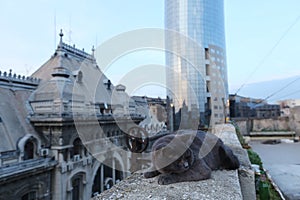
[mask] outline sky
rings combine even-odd
[[[8,1],[0,0],[0,24],[1,30],[0,45],[0,71],[7,71],[12,68],[14,73],[25,75],[30,75],[51,57],[54,52],[59,41],[58,33],[62,28],[64,33],[63,41],[71,45],[75,44],[80,49],[84,48],[86,52],[91,52],[92,46],[98,47],[118,35],[134,30],[148,28],[164,28],[164,0],[158,0],[145,1],[139,0],[130,0],[126,1],[114,0],[106,1],[102,0],[70,1],[46,0],[36,1]],[[287,0],[283,1],[275,0],[249,0],[245,1],[235,0],[224,0],[227,63],[230,92],[234,93],[241,85],[246,84],[300,75],[299,59],[300,45],[300,15],[299,11],[300,5],[300,0]],[[129,54],[119,57],[105,72],[115,85],[124,75],[137,66],[152,64],[164,65],[164,55],[161,51],[153,50],[146,50],[142,52],[138,52],[134,55]],[[146,86],[142,92],[154,93],[148,96],[155,95],[155,90],[149,90]]]

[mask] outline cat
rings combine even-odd
[[[162,137],[155,141],[152,147],[152,166],[149,171],[144,173],[144,178],[151,178],[160,175],[158,179],[158,184],[165,185],[173,183],[188,181],[197,181],[211,178],[211,170],[224,169],[233,170],[239,168],[240,164],[238,158],[233,153],[231,149],[227,146],[215,135],[201,131],[185,130],[181,130],[174,133]]]

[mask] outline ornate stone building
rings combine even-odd
[[[146,117],[145,118],[139,125],[142,128],[147,132],[149,136],[153,136],[159,134],[167,129],[166,125],[167,119],[166,104],[165,100],[163,100],[160,98],[154,98],[143,96],[133,96],[132,99],[134,100],[136,107],[136,112],[141,115]]]
[[[129,174],[131,154],[126,148],[126,130],[143,120],[142,116],[135,114],[135,107],[134,102],[125,92],[126,87],[121,85],[113,86],[109,79],[102,73],[97,64],[93,54],[89,54],[72,46],[66,44],[61,40],[64,34],[60,33],[60,42],[55,52],[48,61],[39,68],[31,77],[27,78],[0,71],[0,196],[0,200],[15,199],[29,200],[34,199],[55,199],[63,200],[88,199],[108,188],[125,177]]]

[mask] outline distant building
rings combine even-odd
[[[173,102],[176,114],[185,106],[188,108],[188,112],[194,112],[197,108],[197,113],[199,127],[207,127],[219,123],[223,123],[228,113],[227,101],[228,99],[228,89],[225,36],[224,25],[224,4],[223,0],[165,0],[165,17],[166,39],[166,48],[169,50],[166,53],[166,64],[168,67],[166,72],[168,89],[167,94]],[[181,126],[177,123],[176,127]],[[178,33],[182,34],[179,37]]]
[[[300,99],[289,99],[285,100],[279,101],[278,102],[281,106],[282,107],[289,107],[291,108],[296,106],[300,106]]]
[[[295,106],[296,107],[300,106],[300,99],[290,99],[286,100],[278,101],[279,105],[280,103],[281,115],[284,116],[289,116],[291,113],[291,108],[292,110]]]
[[[237,95],[229,95],[230,113],[230,117],[233,118],[242,118],[255,117],[255,112],[252,108],[257,105],[265,102],[261,99],[256,99],[245,97],[244,97]]]
[[[127,149],[125,132],[134,124],[139,124],[144,118],[136,113],[135,103],[125,92],[126,87],[121,85],[113,86],[110,81],[100,70],[93,55],[66,44],[62,40],[63,34],[61,33],[60,42],[55,52],[48,61],[44,64],[30,77],[18,76],[9,72],[0,72],[0,199],[20,199],[24,200],[39,199],[72,200],[87,199],[101,192],[127,176],[130,168],[131,152],[113,151],[117,149]]]
[[[143,96],[134,96],[131,98],[135,101],[136,107],[136,113],[141,115],[145,117],[145,119],[138,125],[147,131],[149,135],[149,136],[153,136],[163,131],[166,131],[167,127],[166,125],[167,121],[166,103],[165,99],[158,98],[154,98]]]
[[[261,99],[256,99],[247,97],[243,97],[238,95],[229,95],[229,102],[230,118],[272,118],[279,117],[280,115],[280,106],[276,104],[269,104],[263,100]]]
[[[166,108],[167,104],[166,99],[163,99],[159,97],[158,98],[148,97],[147,98],[147,102],[150,108],[151,113],[155,116],[156,116],[157,120],[161,122],[167,122],[167,117]]]
[[[260,118],[275,118],[280,116],[280,105],[274,104],[266,104],[262,105],[258,105],[254,108],[255,112],[255,117]]]
[[[53,184],[53,176],[52,175],[58,165],[58,161],[49,156],[48,145],[43,142],[43,135],[38,135],[31,123],[29,123],[28,117],[29,111],[28,113],[29,106],[27,100],[39,84],[40,80],[35,78],[30,77],[18,76],[10,71],[9,73],[0,71],[0,157],[0,200],[13,199],[51,199],[52,192],[50,189]]]

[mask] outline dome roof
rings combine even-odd
[[[52,74],[52,78],[48,81],[41,84],[36,90],[33,94],[31,101],[52,101],[56,99],[59,99],[68,101],[72,100],[72,98],[78,99],[81,95],[73,94],[73,87],[74,83],[73,82],[69,77],[71,73],[66,69],[62,67],[58,67],[56,68],[55,68]]]

